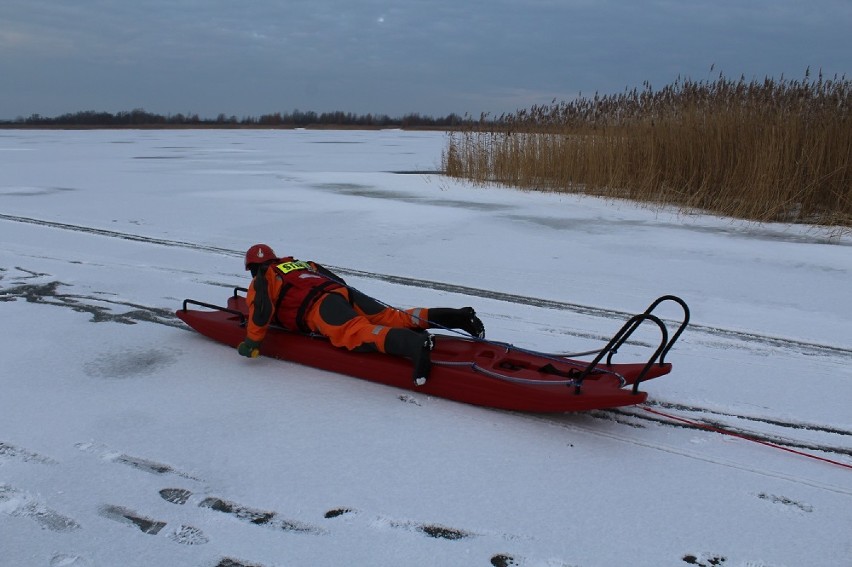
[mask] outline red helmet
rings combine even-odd
[[[261,243],[253,245],[247,250],[245,257],[245,269],[249,271],[251,264],[261,264],[276,259],[276,255],[270,246]]]

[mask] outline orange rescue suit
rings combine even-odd
[[[261,343],[271,323],[276,323],[291,331],[314,332],[326,336],[333,345],[353,350],[360,347],[371,346],[383,353],[386,336],[391,327],[424,328],[428,326],[426,309],[411,309],[403,311],[389,307],[367,312],[352,297],[354,293],[332,274],[314,262],[305,262],[289,256],[262,265],[248,289],[247,300],[249,311],[247,326],[247,338]],[[331,293],[340,296],[353,308],[352,317],[342,323],[325,321],[321,315],[321,304]]]

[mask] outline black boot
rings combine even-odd
[[[455,329],[460,329],[477,338],[484,338],[485,334],[484,324],[476,315],[473,307],[464,307],[459,309],[445,308],[429,308],[428,313],[429,320],[434,326]]]
[[[393,328],[388,333],[385,340],[384,351],[389,354],[405,357],[411,359],[413,363],[413,372],[412,377],[415,385],[420,386],[426,384],[431,368],[431,361],[430,354],[433,344],[433,339],[428,333],[418,332],[409,329],[399,328]]]

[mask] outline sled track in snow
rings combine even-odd
[[[673,454],[727,468],[734,469],[767,477],[780,479],[849,497],[852,497],[852,489],[845,485],[839,485],[816,480],[805,476],[767,468],[758,463],[729,459],[719,456],[708,455],[700,451],[665,443],[645,440],[617,431],[606,431],[586,424],[578,423],[572,419],[556,419],[552,416],[543,415],[517,414],[528,420],[542,422],[557,427],[575,431],[581,431],[597,437],[612,439],[619,442]],[[623,416],[636,418],[635,414],[619,413]],[[660,421],[659,424],[680,426],[664,421]],[[818,449],[828,452],[835,452],[828,447]],[[633,425],[628,421],[624,421],[624,425]],[[600,413],[591,417],[602,417]]]
[[[174,240],[149,237],[105,229],[38,219],[5,214],[0,213],[0,219],[19,223],[30,224],[65,230],[90,234],[138,242],[174,247],[186,248],[242,257],[244,253],[222,248]]]
[[[852,436],[852,431],[818,424],[789,421],[717,411],[702,407],[656,402],[648,402],[647,406],[678,410],[690,416],[698,425],[693,425],[641,412],[641,408],[617,408],[610,410],[596,410],[591,412],[592,417],[619,422],[633,426],[639,426],[643,422],[701,431],[706,431],[706,427],[717,428],[735,435],[742,435],[748,439],[805,451],[817,451],[852,458],[852,447],[818,442],[814,440],[809,441],[794,439],[785,435],[760,432],[734,424],[737,422],[766,424],[787,432],[808,431],[815,433],[824,438],[835,438],[839,441]],[[697,414],[697,418],[690,415]]]
[[[706,424],[717,426],[757,439],[788,447],[837,455],[846,458],[852,457],[852,450],[843,441],[852,435],[852,431],[820,424],[796,422],[760,416],[740,415],[703,407],[661,403],[655,405],[693,415]],[[12,296],[19,296],[31,301],[58,305],[92,313],[94,321],[111,321],[123,323],[150,322],[184,328],[174,317],[171,309],[151,307],[98,297],[57,293],[58,281],[44,284],[22,286],[13,290]],[[370,272],[335,266],[328,266],[342,275],[380,281],[402,286],[417,287],[480,298],[624,321],[634,314],[623,311],[507,293],[484,289]],[[691,323],[688,330],[714,337],[773,347],[809,355],[833,356],[842,359],[852,359],[852,349]],[[2,220],[162,246],[188,249],[242,258],[242,251],[184,241],[151,237],[117,231],[4,214],[0,213]],[[623,408],[618,410],[591,412],[589,417],[621,423],[631,427],[644,427],[646,423],[681,428],[688,426]],[[644,445],[631,437],[613,433],[602,433],[596,429],[544,416],[523,415],[530,419],[547,421],[555,425],[582,430],[631,443]],[[762,474],[767,472],[749,466],[706,457],[672,447],[650,444],[649,447]],[[852,496],[852,492],[781,474],[785,478]],[[796,439],[784,434],[784,430],[790,433],[796,430],[808,430],[819,439]],[[753,430],[748,423],[781,429],[775,432]],[[115,315],[110,308],[115,305],[133,308],[129,312]],[[770,472],[767,476],[780,476]]]
[[[366,272],[339,267],[331,267],[336,271],[346,275],[374,279],[396,284],[421,288],[425,288],[517,304],[571,312],[591,316],[624,321],[632,317],[634,313],[573,303],[539,298],[426,280]],[[699,332],[716,337],[730,339],[790,350],[794,350],[811,355],[828,355],[852,358],[852,349],[848,348],[781,337],[776,337],[745,331],[734,330],[689,322],[689,332]],[[677,325],[681,321],[667,321]]]
[[[574,303],[527,296],[441,282],[364,271],[329,265],[332,270],[346,276],[377,280],[403,286],[423,288],[522,305],[571,312],[589,316],[606,318],[623,321],[632,317],[634,313]],[[747,331],[735,330],[690,322],[689,333],[696,333],[789,350],[793,350],[809,355],[828,355],[852,359],[852,349],[843,347],[782,337],[776,337]],[[242,258],[244,251],[184,241],[152,237],[111,230],[0,213],[0,219],[12,222],[36,225],[143,243],[202,251]]]

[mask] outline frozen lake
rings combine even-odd
[[[732,567],[852,566],[852,309],[852,238],[796,225],[761,225],[586,197],[476,187],[438,175],[445,133],[395,131],[0,131],[0,471],[0,564],[35,566],[187,565],[198,566],[373,565],[544,566],[551,567],[721,565]],[[645,407],[562,415],[530,415],[473,407],[262,357],[252,361],[189,331],[172,315],[185,297],[223,304],[233,286],[248,284],[241,257],[254,242],[267,242],[279,253],[328,264],[361,290],[399,307],[474,305],[486,325],[487,337],[545,351],[578,351],[600,346],[631,313],[640,312],[658,295],[682,296],[692,309],[692,324],[668,357],[674,372],[644,386],[650,401]],[[708,424],[773,446],[688,425],[675,417]],[[640,339],[618,356],[636,358],[654,341]]]

